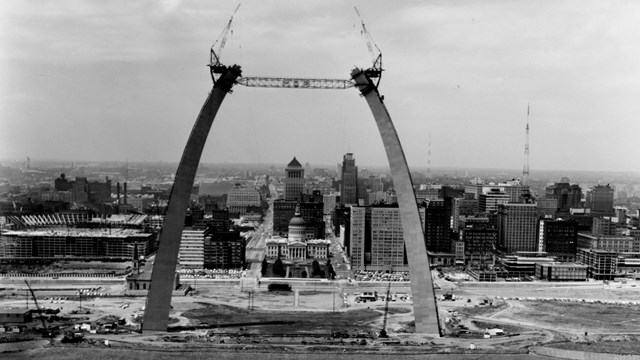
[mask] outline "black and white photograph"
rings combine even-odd
[[[640,68],[640,2],[629,0],[410,0],[406,1],[272,0],[0,0],[0,359],[152,359],[527,359],[640,358]]]

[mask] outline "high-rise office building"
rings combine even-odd
[[[355,159],[352,153],[348,153],[344,155],[341,170],[341,177],[342,181],[340,194],[341,196],[340,200],[342,205],[349,204],[358,204],[357,191],[358,180],[357,167],[355,164]]]
[[[273,231],[277,234],[287,233],[290,221],[294,216],[297,207],[309,227],[314,229],[313,231],[315,239],[324,239],[325,237],[324,206],[322,194],[317,190],[310,194],[300,194],[297,200],[285,200],[281,199],[273,201]]]
[[[334,233],[333,235],[340,238],[343,242],[342,244],[348,255],[350,256],[350,252],[351,246],[350,246],[351,218],[351,206],[336,206],[334,213],[333,212],[331,221],[332,221]]]
[[[326,225],[324,221],[324,204],[322,201],[322,196],[318,195],[315,199],[319,201],[306,201],[300,203],[300,211],[301,217],[306,221],[308,229],[313,229],[313,235],[314,239],[324,239],[325,235]]]
[[[452,202],[452,230],[457,232],[461,224],[460,220],[462,216],[472,216],[478,213],[478,200],[473,198],[454,198]]]
[[[591,209],[592,212],[609,213],[613,213],[613,207],[614,189],[608,184],[606,185],[597,185],[587,192],[586,201],[586,206]]]
[[[371,239],[370,266],[384,266],[401,267],[406,264],[404,253],[404,241],[402,225],[400,217],[400,212],[398,208],[380,207],[370,208],[370,227],[371,231],[370,235]]]
[[[538,214],[541,217],[545,217],[554,218],[556,214],[558,207],[558,199],[554,197],[549,198],[545,197],[536,199]]]
[[[349,251],[351,258],[351,265],[354,270],[358,270],[365,269],[365,264],[370,262],[370,255],[366,262],[365,260],[365,238],[367,237],[366,214],[366,208],[353,206],[354,207],[350,207],[350,218],[349,223],[350,227],[349,238]],[[370,244],[369,246],[369,255],[370,253]]]
[[[227,269],[234,268],[239,269],[244,265],[245,257],[245,242],[239,231],[227,231],[223,232],[213,232],[210,236],[205,238],[204,243],[204,268],[222,268]]]
[[[538,248],[537,234],[538,220],[536,208],[536,204],[510,203],[506,204],[502,204],[498,206],[498,247],[502,252],[511,253],[518,251],[537,252]]]
[[[487,213],[492,212],[496,212],[499,205],[508,203],[510,199],[510,196],[502,191],[498,188],[492,188],[487,191],[479,195],[479,205],[478,203],[479,212],[483,212]]]
[[[542,219],[539,223],[539,241],[538,246],[540,252],[545,252],[562,262],[570,262],[575,261],[577,246],[577,223],[573,221],[546,219]]]
[[[618,219],[618,224],[623,225],[627,224],[628,217],[627,212],[628,214],[628,209],[625,207],[617,206],[613,209],[615,214]]]
[[[200,269],[204,268],[205,252],[204,250],[205,238],[210,236],[207,230],[195,229],[183,229],[179,252],[179,257],[178,257],[180,266],[184,268],[191,268]]]
[[[362,270],[366,269],[375,270],[407,270],[408,268],[405,252],[403,232],[399,208],[395,205],[374,205],[365,207],[351,206],[350,218],[349,245],[351,257],[351,263],[354,270]],[[421,217],[424,224],[424,208],[420,208]]]
[[[371,191],[368,181],[368,178],[364,178],[360,177],[358,179],[356,190],[357,188],[357,194],[358,204],[362,206],[366,206],[369,205],[368,200],[369,202],[369,197],[368,195]]]
[[[421,184],[414,189],[417,201],[419,202],[438,199],[442,199],[441,193],[442,191],[442,185],[438,184]]]
[[[521,202],[521,197],[530,195],[530,190],[528,185],[523,185],[517,180],[513,180],[499,185],[503,185],[504,192],[509,196],[511,202]]]
[[[294,215],[295,211],[298,201],[292,200],[288,200],[281,199],[273,201],[273,229],[274,233],[279,234],[286,233],[288,230],[289,222]]]
[[[461,225],[459,236],[460,241],[464,243],[464,256],[462,260],[467,264],[483,264],[492,259],[492,254],[496,246],[497,232],[495,228],[489,222],[488,218],[467,218]]]
[[[284,187],[284,200],[294,201],[298,200],[303,192],[304,188],[304,170],[302,166],[298,160],[294,157],[290,163],[287,166],[285,170]]]
[[[323,208],[324,215],[332,215],[332,214],[335,210],[337,203],[337,198],[336,194],[332,193],[333,194],[327,194],[323,195],[323,199],[324,209]]]
[[[435,252],[451,252],[451,234],[450,221],[444,199],[430,200],[425,211],[425,242],[428,251]]]
[[[530,194],[530,189],[528,185],[524,185],[519,182],[521,181],[517,179],[513,179],[508,181],[496,184],[484,185],[486,184],[466,184],[464,190],[465,196],[472,198],[479,199],[480,195],[490,193],[501,192],[509,196],[509,202],[521,202],[521,197],[526,196]]]
[[[610,236],[616,235],[616,228],[615,224],[610,217],[593,217],[592,233],[593,235]]]
[[[557,201],[557,212],[569,213],[571,208],[581,208],[582,190],[578,184],[569,184],[569,179],[564,177],[563,176],[561,182],[546,187],[546,198],[555,198]]]

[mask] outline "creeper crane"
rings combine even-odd
[[[366,44],[372,60],[372,67],[365,70],[365,75],[371,78],[377,78],[376,88],[378,87],[381,79],[383,69],[382,68],[382,53],[380,49],[369,32],[357,8],[354,5],[354,9],[360,20],[361,26],[361,33],[365,38]]]
[[[211,48],[210,53],[210,63],[206,66],[209,66],[213,82],[216,83],[216,79],[215,74],[221,74],[225,71],[226,67],[220,62],[220,58],[223,50],[226,43],[227,37],[231,29],[233,18],[237,12],[241,4],[238,4],[234,10],[226,26],[218,38],[214,43]]]

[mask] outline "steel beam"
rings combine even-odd
[[[280,88],[314,89],[345,89],[355,86],[351,80],[335,79],[294,78],[272,77],[254,77],[243,77],[237,80],[237,84],[250,87]]]
[[[382,139],[390,167],[395,190],[397,194],[404,238],[410,271],[410,283],[413,301],[416,333],[436,336],[440,336],[440,330],[435,295],[423,230],[409,168],[396,130],[376,86],[366,74],[364,70],[354,69],[351,75],[357,87],[365,98],[373,114]]]
[[[173,286],[185,216],[189,203],[196,172],[198,167],[203,149],[214,119],[223,100],[241,73],[240,67],[235,65],[225,69],[215,84],[204,104],[195,123],[186,145],[176,173],[174,182],[170,196],[167,212],[160,238],[159,247],[154,261],[150,287],[147,298],[146,310],[143,319],[142,330],[147,331],[167,331]]]

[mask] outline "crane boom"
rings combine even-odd
[[[282,88],[318,89],[345,89],[353,87],[354,85],[353,81],[341,79],[326,79],[304,78],[263,77],[242,77],[237,80],[237,84],[249,87]]]
[[[385,305],[383,317],[383,322],[382,329],[380,333],[379,337],[384,338],[388,337],[387,334],[386,330],[388,314],[388,308],[390,297],[391,282],[388,283],[387,291],[385,297]]]
[[[220,74],[224,71],[225,67],[220,61],[220,59],[223,50],[226,43],[227,37],[230,31],[234,15],[236,14],[241,4],[238,4],[234,10],[226,26],[218,38],[214,43],[211,48],[210,53],[210,62],[208,65],[210,68],[212,78],[215,84],[216,80],[214,74]]]
[[[44,330],[48,330],[47,329],[46,323],[42,315],[42,310],[39,306],[35,295],[27,280],[24,280],[31,294],[35,304],[37,310],[39,314],[39,319],[41,320],[42,324]]]
[[[366,75],[371,78],[378,78],[377,82],[376,87],[378,86],[381,79],[383,69],[382,68],[382,53],[380,49],[369,32],[357,8],[354,6],[355,11],[358,16],[360,20],[361,26],[361,33],[365,38],[366,44],[372,60],[372,67],[364,71]]]

